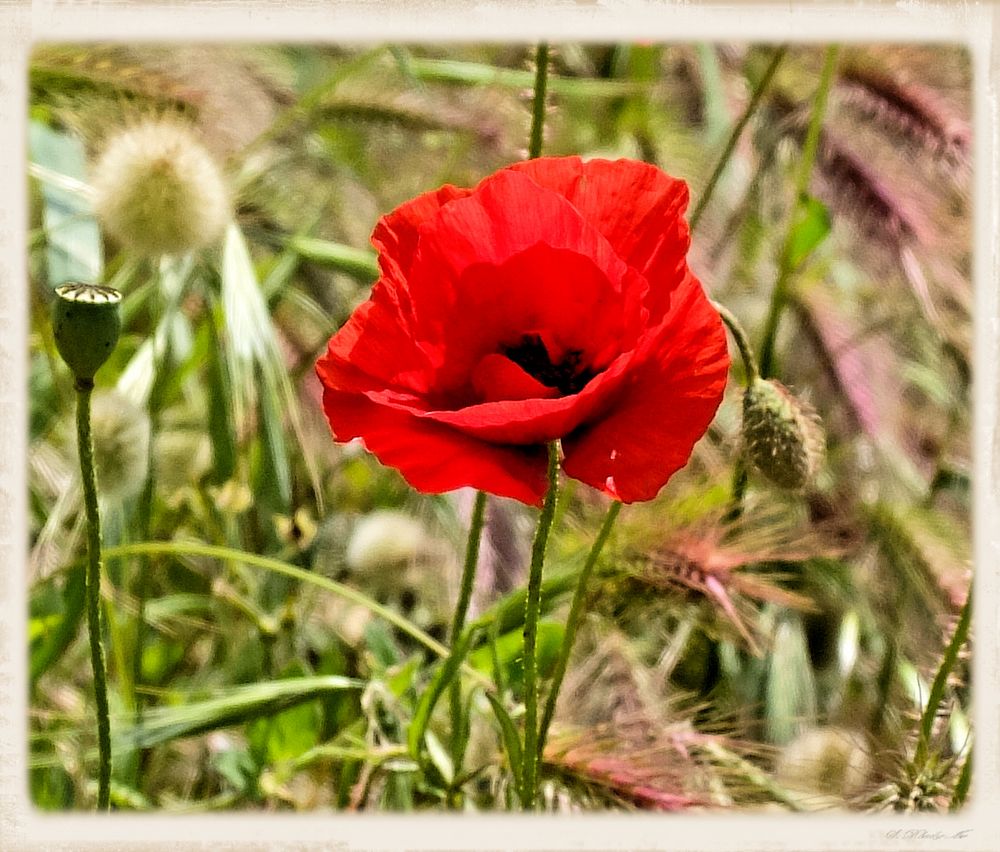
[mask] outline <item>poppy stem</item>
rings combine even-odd
[[[77,398],[77,433],[81,478],[87,523],[88,553],[85,588],[91,661],[93,670],[97,723],[99,758],[98,783],[98,810],[110,810],[111,747],[110,738],[110,725],[105,654],[101,638],[100,586],[101,572],[101,530],[93,456],[93,444],[91,430],[91,398],[94,385],[92,379],[78,378],[76,382]]]
[[[536,66],[532,112],[532,119],[528,152],[528,159],[534,159],[541,155],[543,140],[543,133],[546,103],[546,95],[549,54],[549,47],[547,43],[542,42],[537,45],[535,62]]]
[[[524,629],[523,658],[525,702],[525,723],[521,793],[522,808],[527,811],[533,810],[538,774],[538,736],[537,719],[538,707],[537,636],[540,611],[540,598],[543,564],[547,542],[555,511],[558,486],[559,453],[557,441],[548,444],[548,487],[539,519],[533,544],[527,591]]]
[[[733,129],[725,147],[689,219],[689,230],[693,233],[734,151],[740,137],[747,124],[757,109],[787,51],[787,46],[782,46],[775,52],[769,65],[753,93],[749,102]]]
[[[479,491],[476,496],[472,513],[459,594],[451,626],[449,644],[454,648],[462,632],[471,599],[480,549],[487,499],[487,492]],[[451,748],[455,777],[459,777],[461,760],[464,751],[461,720],[461,681],[457,675],[450,685],[451,735]]]
[[[747,332],[734,314],[720,302],[712,300],[711,304],[717,311],[734,338],[744,364],[746,384],[748,388],[754,380],[759,377],[759,370]]]
[[[587,584],[623,504],[616,500],[609,507],[601,527],[580,573],[567,619],[563,640],[556,662],[540,728],[537,748],[539,761],[541,761],[549,729],[555,710],[559,692],[566,672],[578,629],[585,610]]]

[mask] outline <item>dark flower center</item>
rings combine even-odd
[[[583,354],[582,350],[567,350],[558,363],[553,363],[548,350],[538,334],[525,334],[517,345],[504,347],[502,351],[504,355],[545,386],[558,389],[563,395],[577,394],[598,374],[587,366],[581,368],[580,364]]]

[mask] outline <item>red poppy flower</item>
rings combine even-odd
[[[650,165],[634,161],[581,160],[573,157],[535,159],[505,168],[468,190],[447,185],[407,202],[379,221],[371,239],[378,251],[381,275],[371,294],[334,337],[317,365],[326,416],[338,442],[361,437],[366,448],[423,492],[439,493],[466,485],[538,505],[546,489],[546,443],[560,438],[565,473],[625,502],[651,499],[687,459],[710,423],[722,398],[729,362],[722,322],[685,262],[690,233],[682,215],[688,202],[688,186]]]

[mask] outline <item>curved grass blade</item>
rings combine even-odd
[[[263,717],[272,716],[309,700],[344,690],[360,690],[366,685],[364,681],[336,675],[292,678],[237,687],[213,698],[173,706],[154,708],[146,712],[140,725],[127,728],[120,732],[117,745],[121,748],[149,748],[169,741],[239,724]]]
[[[139,555],[156,554],[179,556],[198,556],[242,564],[267,570],[316,586],[363,607],[396,627],[440,657],[449,657],[450,650],[403,616],[391,609],[380,604],[360,591],[328,578],[278,560],[230,548],[191,542],[142,542],[105,549],[104,556],[108,559]],[[468,666],[465,671],[485,685],[491,685],[488,677]]]
[[[499,723],[507,757],[514,778],[520,778],[522,773],[522,752],[520,740],[517,728],[510,716],[498,698],[489,692],[485,692],[486,696]]]

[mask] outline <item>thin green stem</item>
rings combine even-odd
[[[737,318],[724,305],[714,301],[712,303],[729,329],[738,347],[745,367],[745,383],[748,389],[760,375],[760,371],[752,350],[748,335]],[[741,455],[736,461],[733,472],[731,494],[731,506],[726,517],[728,521],[734,519],[742,515],[742,504],[748,481],[747,465]]]
[[[454,645],[463,629],[472,594],[484,523],[487,500],[486,492],[479,491],[476,496],[471,518],[459,596],[450,629],[450,644]]]
[[[537,719],[538,707],[537,636],[540,611],[540,597],[544,556],[555,510],[558,485],[558,444],[553,441],[548,446],[548,487],[539,519],[533,544],[526,599],[523,654],[524,687],[525,693],[525,723],[521,801],[524,810],[533,810],[537,779],[537,748],[538,736]]]
[[[828,48],[800,160],[795,187],[795,200],[780,257],[778,278],[773,290],[760,349],[760,374],[767,378],[773,374],[775,341],[782,314],[788,302],[788,290],[793,271],[792,252],[795,234],[801,212],[807,199],[808,186],[817,151],[829,93],[834,76],[839,49],[836,44]]]
[[[528,158],[533,159],[541,156],[546,103],[547,76],[549,57],[549,47],[547,43],[541,41],[536,48],[536,64],[530,138],[528,153]]]
[[[454,649],[462,632],[472,595],[481,542],[487,499],[487,492],[479,491],[476,496],[471,519],[459,595],[452,621],[449,642]],[[450,685],[451,733],[451,748],[455,778],[459,775],[461,759],[463,754],[461,715],[461,680],[456,677]]]
[[[583,617],[587,594],[587,585],[590,577],[622,507],[620,501],[614,501],[609,507],[601,527],[581,571],[571,604],[562,644],[556,662],[539,732],[537,754],[541,762],[550,725],[553,718],[560,689],[566,672],[578,629]]]
[[[733,471],[730,501],[730,508],[725,516],[725,520],[731,521],[741,517],[743,510],[743,501],[748,483],[748,470],[744,458],[741,454],[736,460]]]
[[[958,659],[959,652],[967,637],[971,621],[972,603],[972,593],[970,589],[953,636],[945,652],[932,684],[927,703],[922,714],[918,741],[914,758],[914,765],[919,768],[923,766],[927,758],[932,733],[938,710],[943,698],[948,679]]]
[[[695,208],[689,218],[690,231],[693,233],[702,216],[703,212],[714,192],[719,180],[730,160],[743,131],[758,107],[787,51],[787,47],[783,46],[776,50],[768,67],[753,93],[749,102],[733,129]]]
[[[973,755],[971,748],[963,765],[955,785],[949,807],[949,811],[953,812],[961,809],[965,802],[971,784],[973,763]]]
[[[748,335],[742,325],[733,313],[721,303],[713,300],[712,305],[718,312],[723,321],[729,329],[740,352],[744,365],[746,376],[746,384],[748,388],[754,380],[759,377],[759,370]]]
[[[110,810],[111,751],[109,710],[105,654],[101,638],[100,586],[101,574],[101,541],[100,520],[94,466],[90,416],[93,381],[89,379],[77,379],[77,432],[81,478],[87,522],[88,560],[86,575],[86,593],[89,639],[94,681],[99,759],[98,784],[98,810]]]

